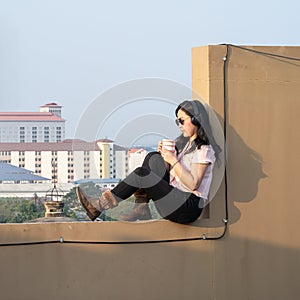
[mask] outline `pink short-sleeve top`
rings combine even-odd
[[[183,167],[188,170],[191,170],[191,165],[195,163],[205,164],[209,164],[205,171],[205,173],[199,186],[197,190],[192,191],[182,183],[178,176],[176,175],[174,170],[170,170],[170,184],[175,187],[183,191],[191,192],[204,199],[208,199],[208,197],[213,175],[213,169],[215,161],[215,153],[211,145],[202,145],[199,149],[195,149],[194,151],[185,154],[186,150],[184,149],[177,157]]]

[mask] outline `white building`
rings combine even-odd
[[[48,143],[59,142],[65,139],[65,120],[61,118],[61,113],[62,107],[56,103],[49,103],[40,107],[40,112],[0,112],[0,143]]]
[[[62,114],[62,107],[56,103],[52,102],[44,105],[40,107],[40,112],[0,112],[0,161],[8,163],[21,168],[25,168],[40,176],[51,179],[52,182],[69,187],[69,185],[78,180],[99,179],[122,179],[126,177],[130,171],[141,165],[144,158],[148,152],[143,149],[133,149],[128,152],[128,149],[115,145],[113,141],[108,139],[101,139],[94,142],[86,142],[82,140],[65,140],[65,120],[61,118]]]
[[[140,148],[133,148],[128,151],[128,166],[129,172],[131,172],[136,168],[142,166],[142,164],[148,152],[144,149]]]
[[[93,178],[123,178],[128,174],[127,149],[114,145],[113,141],[107,139],[103,139],[95,142],[87,142],[80,140],[67,140],[57,143],[0,143],[0,160],[11,164],[18,167],[25,168],[43,177],[49,178],[56,183],[70,183],[77,180]]]
[[[124,148],[117,145],[114,145],[115,152],[115,162],[114,167],[115,177],[123,179],[124,178],[128,175],[129,169],[129,163],[128,150],[124,151],[125,150]]]

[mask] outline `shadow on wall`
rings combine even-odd
[[[231,125],[227,125],[227,139],[226,143],[227,151],[227,163],[226,167],[227,171],[227,178],[228,210],[229,214],[228,223],[231,224],[238,222],[241,216],[241,211],[235,206],[235,202],[249,202],[255,200],[258,190],[259,181],[267,176],[263,171],[263,159],[260,154],[255,151],[248,146],[237,132]],[[205,208],[203,215],[209,215],[209,218],[202,217],[202,218],[191,225],[195,226],[216,227],[222,227],[226,209],[225,206],[225,197],[226,193],[225,182],[225,176],[221,185],[217,193],[210,203],[208,208]]]
[[[256,152],[248,146],[232,126],[228,126],[227,141],[227,161],[228,183],[228,188],[229,222],[234,223],[239,220],[241,213],[239,209],[234,204],[234,202],[249,202],[254,200],[258,192],[259,181],[267,176],[263,171],[263,159],[260,154]]]

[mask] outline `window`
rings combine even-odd
[[[61,127],[56,127],[56,141],[59,142],[61,141]]]
[[[44,142],[49,142],[49,127],[44,127]]]
[[[20,127],[19,130],[19,140],[21,143],[25,142],[25,127]]]
[[[37,142],[37,127],[32,127],[32,142],[35,143]]]

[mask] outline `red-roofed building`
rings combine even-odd
[[[62,184],[67,183],[71,183],[75,180],[105,178],[124,178],[128,173],[128,164],[127,153],[128,149],[115,145],[113,141],[104,139],[93,142],[88,142],[78,139],[68,139],[61,142],[45,143],[0,143],[0,161],[11,164],[15,166],[28,169],[37,175],[52,179],[55,182]]]
[[[0,112],[0,143],[40,143],[59,142],[65,139],[65,120],[61,116],[61,111],[62,107],[56,103],[52,102],[53,103],[48,103],[40,107],[40,112]]]
[[[52,103],[48,103],[42,106],[40,106],[40,112],[49,112],[58,116],[59,117],[61,117],[61,112],[62,106],[61,106],[54,102],[50,102]]]

